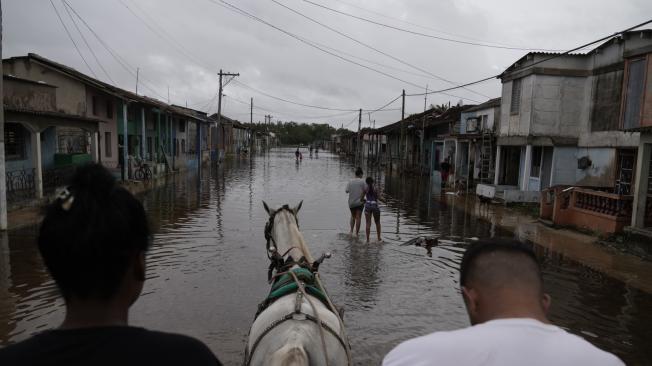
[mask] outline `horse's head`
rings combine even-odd
[[[271,253],[275,252],[286,258],[291,258],[295,261],[299,261],[303,256],[309,263],[313,263],[313,259],[305,243],[303,236],[299,230],[298,219],[298,213],[302,206],[303,200],[295,207],[291,208],[286,204],[277,209],[270,208],[267,203],[263,201],[264,208],[269,215],[269,219],[265,229],[265,236],[268,243],[267,248]]]

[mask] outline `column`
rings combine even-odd
[[[128,127],[127,114],[128,116],[127,109],[127,102],[123,100],[123,159],[123,165],[122,170],[123,168],[123,180],[129,180],[128,171]]]
[[[33,132],[32,135],[33,140],[32,143],[32,153],[34,161],[34,168],[35,172],[34,177],[34,181],[36,193],[36,198],[39,199],[43,198],[43,184],[42,167],[41,144],[40,138],[41,134],[40,132]]]
[[[499,179],[501,167],[501,159],[502,147],[501,145],[497,145],[496,155],[495,162],[494,182],[494,186],[499,184]]]
[[[526,147],[525,154],[523,170],[521,188],[524,192],[529,190],[529,180],[531,172],[532,147],[529,143]]]
[[[147,148],[146,129],[145,112],[145,108],[141,106],[141,126],[142,130],[141,145],[141,158],[145,160],[146,160],[145,157],[147,153]]]
[[[160,111],[157,111],[157,123],[156,134],[155,151],[157,158],[157,163],[161,162],[160,161],[160,154],[161,148],[160,150],[161,142],[161,118]]]
[[[92,132],[91,133],[91,154],[93,162],[98,163],[100,162],[99,143],[98,145],[99,133],[98,131],[94,131]]]
[[[643,228],[645,223],[645,216],[647,196],[647,189],[649,182],[647,182],[648,177],[650,174],[650,161],[652,158],[652,144],[641,141],[639,145],[634,186],[634,198],[632,212],[631,226],[637,228]]]
[[[197,166],[198,172],[201,168],[202,160],[201,137],[201,124],[198,120],[196,123],[197,127]]]

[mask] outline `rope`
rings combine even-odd
[[[347,358],[348,364],[352,366],[352,360],[350,346],[342,318],[341,317],[335,306],[331,301],[329,296],[326,295],[325,297],[327,300],[332,312],[333,312],[338,320],[343,338],[347,340],[345,343],[345,350]],[[328,293],[322,283],[318,272],[314,273],[317,284],[321,289],[324,294]]]
[[[325,365],[329,366],[328,354],[325,340],[324,329],[321,325],[322,323],[317,309],[312,300],[308,296],[303,287],[303,283],[301,283],[296,275],[293,271],[289,271],[289,272],[296,283],[297,283],[298,289],[303,296],[308,302],[313,310],[314,313],[319,325],[319,330],[325,361]],[[295,305],[300,307],[300,304]]]

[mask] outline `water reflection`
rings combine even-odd
[[[345,320],[351,340],[356,364],[378,364],[383,354],[402,340],[437,330],[447,330],[469,325],[458,289],[458,268],[464,248],[475,238],[498,236],[528,237],[529,226],[523,226],[514,233],[501,229],[502,213],[493,207],[431,194],[428,180],[385,175],[376,169],[367,172],[384,191],[387,204],[381,207],[381,221],[385,242],[379,245],[349,238],[345,185],[352,178],[354,167],[338,157],[323,151],[317,156],[297,163],[292,150],[279,149],[265,155],[235,159],[218,168],[207,168],[198,173],[170,177],[166,185],[141,196],[156,233],[148,259],[148,277],[143,296],[133,308],[132,323],[150,328],[193,335],[203,340],[230,365],[240,362],[245,338],[259,302],[268,291],[263,229],[267,216],[262,207],[262,199],[274,206],[305,200],[300,216],[301,229],[314,255],[328,251],[334,255],[321,266],[322,277],[334,301],[345,309]],[[560,254],[560,246],[551,244],[537,249],[537,255],[542,259],[547,291],[554,297],[550,317],[562,326],[617,354],[630,364],[649,363],[652,357],[649,341],[652,337],[652,296]],[[35,242],[36,228],[30,227],[0,235],[0,344],[15,342],[43,329],[57,325],[62,319],[62,303],[38,255]],[[416,236],[438,236],[439,245],[429,248],[400,245]],[[464,210],[487,219],[478,220]],[[577,248],[573,253],[587,253]]]

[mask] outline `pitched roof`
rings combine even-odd
[[[499,107],[500,107],[501,99],[499,96],[498,98],[494,98],[489,100],[488,101],[475,106],[469,108],[463,111],[463,113],[465,113],[477,111],[490,108]]]

